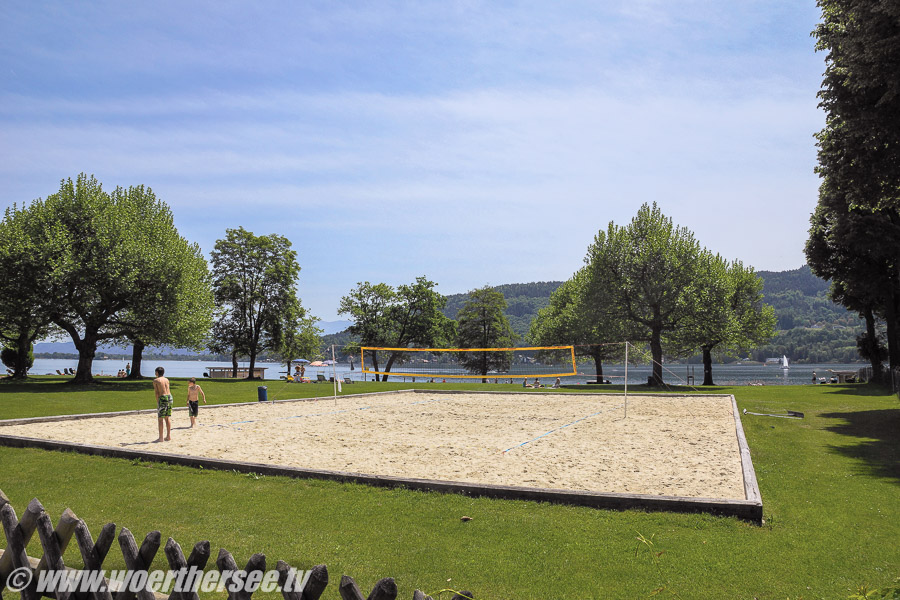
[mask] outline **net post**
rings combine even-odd
[[[336,367],[335,360],[334,343],[331,346],[333,376],[332,378],[333,382],[333,386],[334,400],[336,405],[337,394],[338,388],[339,383],[336,374]]]
[[[363,382],[367,382],[367,376],[365,367],[364,356],[364,347],[360,346],[361,357],[360,358],[360,369],[363,376]]]
[[[627,404],[628,372],[628,349],[629,343],[627,340],[625,343],[625,389],[624,412],[624,417],[627,418]]]

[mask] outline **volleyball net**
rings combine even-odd
[[[361,372],[367,374],[432,378],[483,379],[509,380],[539,377],[563,377],[577,375],[577,369],[574,346],[550,346],[507,348],[410,348],[360,347]]]

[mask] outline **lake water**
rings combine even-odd
[[[777,366],[729,364],[713,366],[714,382],[718,385],[745,385],[754,384],[775,385],[794,385],[811,383],[814,371],[819,377],[830,377],[830,370],[859,370],[865,364],[810,364],[794,365],[786,371]],[[156,366],[162,366],[167,376],[181,378],[194,377],[201,379],[207,367],[231,367],[231,362],[199,361],[158,361],[144,360],[143,372],[144,376],[151,376]],[[684,384],[692,369],[696,386],[703,382],[702,365],[665,365],[664,380],[672,384]],[[353,380],[372,380],[373,376],[361,373],[358,367],[350,371],[350,364],[337,364],[334,370],[330,367],[307,367],[306,376],[315,379],[319,373],[328,378],[335,372],[339,378],[348,376]],[[30,372],[37,375],[52,374],[65,369],[77,367],[77,359],[36,359]],[[92,370],[95,375],[115,375],[129,361],[117,360],[94,360]],[[628,367],[628,384],[645,384],[652,368],[643,365]],[[578,365],[580,375],[562,378],[564,384],[583,383],[594,378],[592,365]],[[617,384],[624,383],[624,365],[604,365],[604,377]],[[277,380],[284,370],[284,365],[275,363],[257,363],[257,367],[266,367],[266,380]],[[410,377],[390,377],[397,381],[411,381]],[[430,376],[416,378],[420,381],[429,380]],[[247,367],[249,363],[241,362],[239,366]],[[544,383],[550,383],[545,376],[541,378]]]

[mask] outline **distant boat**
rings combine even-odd
[[[783,354],[782,365],[782,369],[789,369],[790,367],[788,358],[784,355]]]

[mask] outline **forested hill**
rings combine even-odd
[[[811,327],[831,325],[857,326],[858,316],[832,301],[828,296],[830,284],[814,275],[807,265],[797,269],[780,272],[762,271],[758,272],[764,283],[765,302],[774,307],[778,320],[778,330],[785,330],[797,327]]]
[[[492,288],[504,294],[507,304],[506,314],[514,331],[520,336],[520,343],[524,342],[532,320],[540,309],[548,305],[550,296],[563,282],[557,281],[541,282],[497,285]],[[469,297],[467,293],[447,295],[447,304],[443,312],[449,318],[454,319]]]
[[[864,330],[864,324],[856,313],[852,312],[833,302],[828,297],[829,283],[817,277],[805,265],[801,268],[780,272],[758,271],[764,282],[765,302],[774,307],[778,322],[776,335],[769,344],[754,351],[751,355],[757,360],[785,355],[795,362],[852,362],[860,360],[856,347],[856,336]]]

